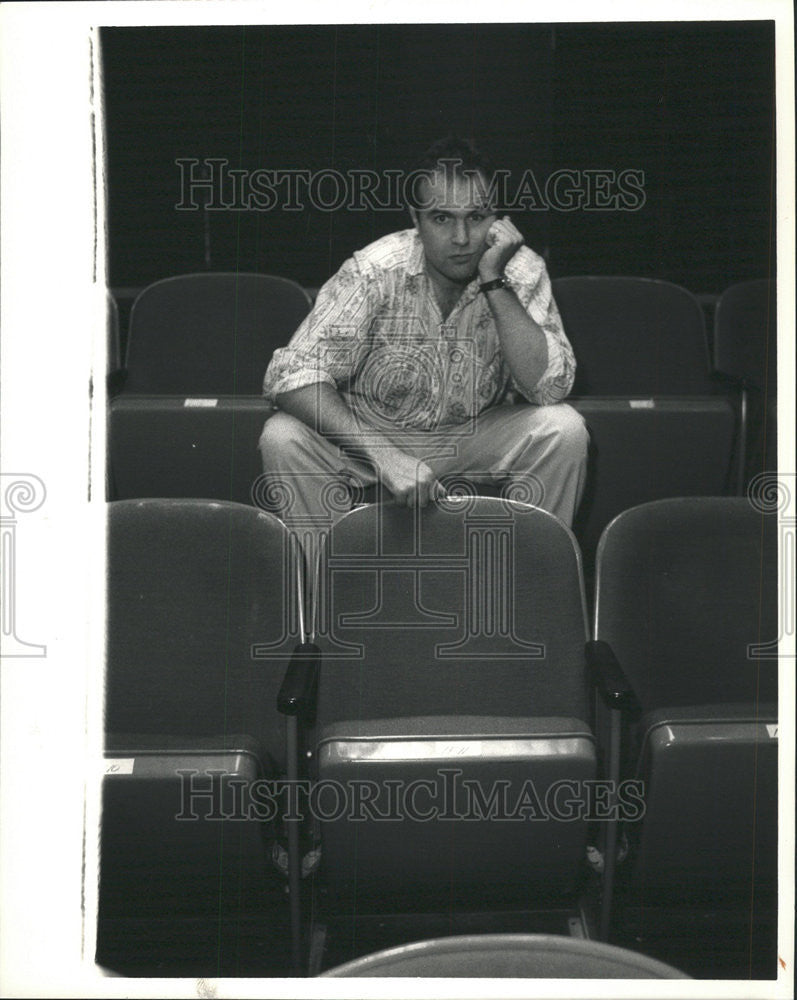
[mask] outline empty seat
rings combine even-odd
[[[126,359],[126,376],[123,390],[112,400],[110,410],[110,441],[114,496],[118,499],[141,497],[204,497],[250,503],[252,485],[261,472],[257,441],[270,409],[262,396],[262,379],[274,349],[285,344],[310,309],[310,298],[300,286],[285,278],[259,274],[214,273],[182,275],[157,282],[141,292],[132,309]]]
[[[601,531],[621,511],[647,501],[670,496],[726,494],[734,439],[734,412],[729,400],[718,394],[710,375],[703,313],[695,297],[685,289],[669,282],[635,277],[567,277],[553,280],[553,292],[578,363],[571,402],[586,419],[592,440],[586,493],[574,525],[588,565],[593,561]]]
[[[676,969],[643,955],[599,942],[552,935],[520,934],[487,934],[449,937],[412,943],[366,956],[323,973],[323,977],[480,977],[495,978],[672,979],[689,977]]]
[[[572,907],[584,870],[587,822],[586,785],[596,777],[594,742],[588,716],[583,640],[586,630],[584,593],[579,554],[571,533],[558,519],[540,509],[498,498],[451,497],[420,511],[380,503],[349,512],[331,531],[318,602],[317,641],[322,651],[317,710],[314,814],[321,828],[322,868],[319,878],[327,915],[354,921],[360,913],[499,909],[506,906],[563,910]]]
[[[761,649],[777,635],[777,517],[760,513],[742,498],[682,498],[651,502],[619,515],[606,529],[598,551],[595,626],[589,652],[611,711],[613,736],[611,773],[637,783],[634,794],[640,807],[624,826],[631,852],[619,870],[620,913],[615,915],[615,929],[633,924],[636,934],[653,925],[656,913],[677,913],[679,907],[738,914],[740,949],[774,926],[777,873],[777,660]],[[607,919],[612,890],[612,865],[607,858]],[[774,951],[767,956],[774,974]],[[695,947],[712,947],[708,939]]]
[[[573,391],[574,396],[646,397],[707,395],[712,393],[703,312],[696,298],[686,289],[666,281],[635,277],[575,276],[555,279],[552,288],[578,364]]]
[[[206,273],[175,276],[153,283],[140,294],[133,305],[126,359],[127,376],[126,391],[142,395],[216,396],[221,395],[261,395],[263,375],[274,349],[283,345],[309,311],[310,299],[302,287],[289,279],[270,275],[246,273]]]
[[[777,468],[777,428],[776,409],[777,387],[777,326],[774,282],[761,279],[739,283],[725,290],[716,307],[714,329],[714,367],[717,372],[732,381],[739,389],[739,454],[737,492],[741,495],[749,478],[757,473]]]
[[[276,974],[284,969],[282,954],[288,952],[288,914],[281,880],[269,861],[276,797],[265,782],[285,772],[285,726],[275,703],[285,667],[298,639],[296,561],[284,526],[274,517],[251,508],[224,502],[147,499],[108,505],[108,593],[105,746],[97,961],[105,965],[151,975],[176,958],[185,974],[235,973],[245,951],[245,935],[255,933],[262,962]],[[194,972],[184,970],[188,955],[195,959]]]

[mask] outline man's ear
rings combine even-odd
[[[408,206],[408,211],[415,229],[419,231],[419,223],[417,210],[412,206]]]

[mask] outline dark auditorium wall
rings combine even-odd
[[[288,211],[281,202],[270,209],[181,210],[180,159],[226,160],[230,169],[383,170],[405,168],[428,141],[451,130],[477,137],[518,180],[529,168],[542,189],[542,204],[512,213],[530,245],[547,256],[551,274],[632,274],[670,279],[698,293],[719,293],[731,283],[774,272],[774,28],[771,21],[744,22],[628,24],[389,25],[105,28],[102,35],[107,127],[111,286],[132,289],[169,275],[201,270],[251,270],[291,276],[306,286],[319,286],[355,248],[410,223],[404,211],[324,211],[305,202],[304,211]],[[563,210],[546,204],[544,184],[556,171],[571,171],[582,189],[587,170],[644,171],[644,205],[632,190],[629,210]]]

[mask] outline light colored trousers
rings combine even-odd
[[[544,508],[570,526],[582,495],[585,482],[588,434],[582,417],[571,406],[563,403],[547,406],[505,404],[488,409],[469,423],[428,432],[400,429],[379,432],[406,453],[424,461],[452,494],[459,484],[485,482],[501,485],[502,495]],[[310,566],[316,565],[309,549],[315,550],[326,532],[358,501],[358,489],[373,485],[379,480],[372,466],[343,453],[339,447],[297,419],[280,411],[267,420],[259,441],[264,471],[257,488],[257,505],[276,513],[301,540]]]

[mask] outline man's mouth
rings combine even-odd
[[[456,263],[466,263],[470,261],[473,257],[473,253],[469,254],[451,255],[450,259]]]

